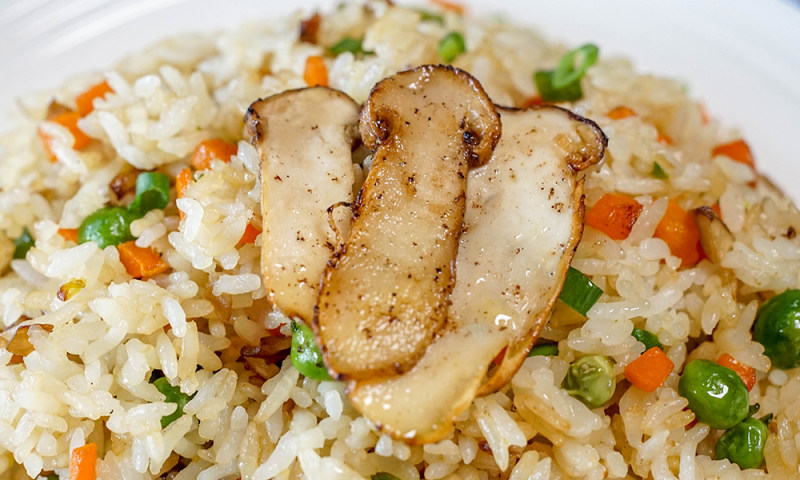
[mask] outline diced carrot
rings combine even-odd
[[[446,10],[448,10],[461,15],[465,14],[465,7],[459,3],[447,0],[430,0],[432,3],[437,5]]]
[[[717,363],[722,366],[729,368],[737,373],[743,381],[749,391],[753,388],[756,382],[756,371],[751,367],[738,361],[733,357],[727,353],[724,353],[717,359]]]
[[[68,241],[72,241],[77,243],[78,230],[73,228],[59,228],[58,233],[64,240]]]
[[[79,129],[77,123],[80,118],[79,112],[68,111],[57,115],[52,118],[48,119],[48,121],[56,122],[65,127],[70,131],[74,138],[72,148],[78,150],[87,147],[91,142],[91,138],[86,135],[83,131]],[[44,132],[39,128],[37,132],[50,161],[55,163],[56,157],[52,150],[52,137]]]
[[[262,231],[253,225],[248,223],[244,232],[241,238],[238,243],[239,246],[251,243],[255,243],[256,238],[260,235]]]
[[[524,101],[522,105],[523,109],[524,108],[543,105],[546,103],[541,96],[537,95],[529,98]]]
[[[635,111],[628,107],[624,106],[618,106],[611,110],[606,114],[607,117],[612,119],[617,120],[635,116],[637,115]]]
[[[667,145],[671,145],[674,143],[672,139],[672,138],[667,135],[660,132],[659,132],[657,136],[657,141],[662,144]]]
[[[69,480],[96,480],[97,447],[97,443],[88,443],[80,447],[73,449],[70,456],[69,469]]]
[[[328,86],[328,75],[327,68],[321,56],[309,56],[306,61],[304,73],[304,79],[308,86]]]
[[[88,89],[80,94],[75,99],[78,111],[81,117],[85,116],[94,110],[94,106],[93,102],[97,98],[104,98],[108,93],[112,93],[113,90],[106,81],[102,82],[92,86]]]
[[[638,358],[627,365],[624,370],[624,376],[632,385],[639,389],[649,393],[654,391],[661,386],[672,371],[674,367],[673,363],[659,347],[655,346],[649,349]]]
[[[604,195],[589,211],[586,215],[586,223],[590,226],[604,233],[614,240],[621,240],[627,238],[631,231],[633,225],[637,219],[643,208],[636,200],[626,195],[613,193],[609,193]]]
[[[175,185],[177,198],[183,198],[186,190],[193,180],[192,171],[188,168],[184,168],[177,176]],[[181,219],[185,218],[185,213],[180,210],[180,217]]]
[[[193,180],[192,172],[190,168],[185,168],[180,171],[176,178],[176,194],[177,198],[183,198],[186,190]]]
[[[670,200],[665,213],[655,229],[654,237],[659,238],[667,244],[672,254],[681,259],[681,267],[687,267],[695,265],[703,256],[700,240],[699,230],[695,222],[693,215],[685,210],[672,200]]]
[[[237,145],[230,143],[218,138],[203,141],[195,147],[190,160],[191,164],[198,170],[205,170],[210,168],[212,160],[216,158],[226,163],[230,162],[230,157],[237,154],[238,149]]]
[[[753,168],[755,168],[754,160],[750,149],[747,143],[742,140],[737,140],[728,144],[718,145],[712,149],[712,156],[723,155],[728,157],[735,161],[745,164]]]
[[[130,275],[135,278],[141,278],[154,276],[165,271],[169,267],[158,254],[151,248],[143,248],[136,246],[135,241],[129,241],[120,244],[117,246],[121,261]]]

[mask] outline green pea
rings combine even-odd
[[[78,243],[95,242],[100,249],[110,245],[116,245],[134,239],[130,232],[130,223],[137,218],[127,209],[120,207],[106,207],[98,210],[86,218],[82,223],[78,229]]]
[[[22,234],[18,238],[14,240],[14,244],[15,248],[13,254],[13,259],[25,259],[28,251],[34,246],[35,242],[27,227],[24,227]]]
[[[749,412],[749,399],[747,389],[743,381],[733,370],[708,360],[693,360],[686,365],[679,381],[679,394],[689,400],[689,408],[695,413],[697,420],[717,429],[727,429],[735,425],[747,417]]]
[[[161,426],[164,428],[183,415],[183,409],[188,402],[195,396],[193,394],[191,397],[181,392],[179,387],[171,385],[165,377],[160,377],[152,382],[159,392],[166,396],[166,402],[175,403],[177,406],[174,413],[161,417]]]
[[[528,353],[528,357],[537,356],[558,356],[559,352],[558,348],[558,344],[554,343],[550,343],[548,344],[542,344],[534,346]]]
[[[166,207],[169,202],[169,192],[170,188],[169,179],[166,175],[158,172],[142,172],[137,176],[136,189],[136,196],[129,207],[129,211],[137,218],[144,216],[149,211],[155,209],[162,209]]]
[[[728,429],[718,440],[716,446],[716,459],[726,458],[737,465],[742,469],[759,468],[764,464],[764,448],[768,434],[768,428],[763,421],[750,417]]]
[[[646,351],[655,346],[660,347],[663,351],[663,347],[656,335],[648,331],[637,328],[633,328],[631,335],[638,341],[645,345],[645,351]]]
[[[298,371],[307,377],[317,380],[330,380],[331,378],[324,364],[322,354],[316,342],[314,333],[309,327],[304,324],[292,321],[291,325],[292,337],[290,358],[293,365]]]
[[[753,335],[753,339],[765,346],[765,353],[771,360],[773,366],[782,369],[790,369],[800,366],[800,290],[790,289],[767,300],[761,307],[756,320]]]
[[[580,400],[589,408],[596,408],[606,403],[612,396],[615,390],[616,383],[613,363],[608,357],[601,355],[591,355],[580,358],[571,364],[561,386],[572,396]]]

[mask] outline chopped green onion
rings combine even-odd
[[[171,385],[165,377],[160,377],[152,382],[159,392],[165,395],[167,402],[176,404],[177,406],[174,413],[161,417],[161,426],[164,428],[182,416],[184,407],[195,395],[189,396],[181,392],[179,387]]]
[[[317,380],[330,380],[331,378],[324,364],[321,352],[316,342],[314,333],[311,328],[302,323],[291,321],[292,338],[290,358],[293,365],[299,372],[309,378]]]
[[[603,293],[603,290],[598,287],[587,277],[575,268],[570,267],[567,273],[563,288],[559,298],[571,308],[581,314],[585,316],[589,309],[593,306]]]
[[[164,209],[169,202],[169,178],[164,174],[157,172],[143,172],[138,175],[136,185],[136,196],[129,208],[130,212],[138,218],[141,217],[149,211],[155,209]]]
[[[120,207],[105,207],[98,210],[89,216],[83,221],[78,229],[78,244],[94,241],[101,249],[111,245],[117,245],[126,241],[135,239],[130,232],[130,223],[138,217],[127,209]]]
[[[18,238],[14,240],[14,245],[15,247],[13,255],[13,259],[25,259],[28,251],[34,246],[35,242],[34,238],[31,235],[27,227],[24,227],[22,234]]]
[[[665,170],[661,166],[658,162],[653,162],[653,166],[650,175],[655,178],[660,179],[666,179],[670,177]]]
[[[537,356],[558,356],[559,352],[558,348],[558,344],[554,343],[544,344],[534,346],[528,353],[528,357]]]
[[[425,21],[430,21],[438,23],[442,25],[444,24],[444,17],[441,15],[422,9],[413,9],[420,14],[420,20],[424,22]]]
[[[535,72],[534,81],[543,100],[550,102],[573,101],[579,100],[583,95],[580,81],[590,67],[596,63],[599,52],[598,47],[592,44],[586,44],[569,52],[561,59],[555,70],[544,70]],[[578,62],[576,67],[576,57]]]
[[[646,351],[655,346],[660,347],[663,351],[663,347],[656,335],[648,331],[637,328],[633,328],[631,335],[638,341],[645,345],[645,351]]]
[[[380,472],[371,476],[371,480],[400,480],[400,478],[393,475],[387,472]]]
[[[594,65],[598,59],[599,50],[597,46],[592,44],[586,44],[567,53],[560,61],[552,76],[552,86],[556,88],[561,88],[574,83],[582,78],[590,66]],[[576,65],[576,56],[578,60]]]
[[[363,53],[367,54],[373,52],[368,52],[363,50],[362,40],[357,39],[350,37],[345,37],[337,43],[330,48],[330,52],[334,55],[338,55],[345,52],[349,52],[353,54]]]
[[[464,37],[459,33],[454,31],[447,34],[440,42],[438,48],[438,53],[444,62],[451,62],[458,56],[466,51],[466,47]]]

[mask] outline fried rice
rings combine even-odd
[[[24,119],[0,141],[0,472],[2,478],[70,477],[71,453],[83,445],[97,444],[97,479],[369,479],[383,472],[403,480],[429,479],[798,478],[800,468],[800,370],[776,369],[750,333],[760,305],[772,295],[800,286],[800,212],[753,167],[714,150],[742,136],[716,123],[678,81],[638,73],[628,60],[602,55],[582,80],[583,98],[559,104],[597,123],[609,139],[604,161],[583,172],[587,212],[610,192],[634,198],[642,208],[627,238],[617,240],[587,225],[571,265],[604,291],[584,317],[559,302],[538,341],[558,343],[557,356],[529,356],[509,384],[495,393],[479,397],[457,419],[454,433],[440,442],[412,446],[379,430],[350,404],[342,382],[313,380],[299,373],[285,356],[242,354],[259,349],[263,338],[291,338],[290,319],[272,307],[260,272],[261,237],[243,239],[248,227],[261,225],[260,157],[243,137],[243,115],[253,100],[305,86],[304,71],[308,56],[322,56],[330,85],[363,104],[376,82],[408,67],[442,62],[437,49],[445,34],[462,31],[466,50],[451,63],[475,76],[496,105],[523,107],[538,96],[532,73],[554,67],[569,47],[552,44],[530,29],[495,19],[478,19],[436,7],[424,11],[378,2],[341,4],[336,10],[261,21],[216,34],[176,36],[123,60],[114,69],[70,80],[62,89],[26,97]],[[748,399],[772,416],[762,469],[744,470],[713,452],[721,432],[697,420],[677,388],[683,366],[692,359],[716,360],[725,353],[755,370],[757,380]],[[133,278],[116,247],[76,242],[71,236],[85,218],[106,205],[128,205],[135,193],[126,178],[139,171],[158,171],[171,179],[170,202],[130,223],[136,247],[153,250],[166,265],[162,272]],[[708,247],[702,259],[687,266],[655,232],[671,201],[687,211],[712,206],[730,233],[730,243]],[[586,355],[605,355],[614,362],[616,394],[602,406],[591,409],[560,386],[571,362]],[[660,387],[650,394],[629,384],[623,370],[646,350],[631,334],[634,327],[656,334],[674,368]],[[76,96],[104,80],[110,89],[77,124],[90,141],[76,150],[72,131],[46,118],[53,102],[74,110]],[[217,138],[237,146],[232,157],[215,159],[184,188],[175,185],[198,143]],[[189,398],[178,418],[164,427],[161,420],[177,409],[151,381],[160,374]],[[363,53],[331,53],[330,47],[346,37],[363,39]],[[362,182],[372,159],[361,152],[353,157],[356,180]],[[36,242],[21,258],[12,258],[25,228]],[[24,332],[27,349],[11,348]],[[623,116],[609,113],[622,106],[635,113]]]

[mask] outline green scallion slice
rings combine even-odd
[[[134,239],[130,231],[130,225],[137,217],[130,210],[120,207],[113,206],[99,209],[85,219],[78,228],[78,244],[94,241],[100,249],[110,245],[116,245]]]
[[[597,46],[592,44],[586,44],[568,52],[560,61],[552,76],[552,86],[555,88],[562,88],[575,82],[580,80],[584,75],[590,66],[594,65],[598,58],[599,50]]]
[[[542,344],[534,346],[528,353],[528,357],[537,356],[558,356],[559,352],[558,348],[558,344],[554,343],[550,343],[548,344]]]
[[[653,166],[650,175],[655,178],[660,179],[666,179],[670,177],[665,170],[661,166],[658,162],[653,162]]]
[[[35,242],[27,227],[24,227],[22,234],[14,240],[14,244],[15,248],[13,254],[13,259],[25,259],[28,251],[34,246]]]
[[[440,42],[438,48],[438,53],[444,62],[450,63],[458,56],[466,51],[465,41],[462,35],[457,32],[449,32]]]
[[[648,331],[641,329],[637,328],[633,328],[631,335],[638,341],[645,345],[645,351],[646,351],[655,346],[660,347],[663,351],[663,347],[656,335]]]
[[[568,271],[564,285],[559,298],[572,309],[585,316],[588,311],[597,301],[604,292],[581,272],[571,266]]]
[[[291,345],[290,360],[295,368],[301,373],[307,377],[316,380],[330,380],[331,378],[324,363],[322,353],[320,348],[316,341],[315,335],[312,329],[308,326],[300,322],[291,321],[292,340]]]
[[[598,47],[592,44],[586,44],[569,52],[561,59],[555,70],[544,70],[535,72],[534,81],[543,100],[549,102],[575,101],[581,99],[583,94],[580,82],[588,69],[596,63],[599,53]]]
[[[420,14],[420,20],[424,22],[425,21],[430,21],[438,23],[443,26],[444,22],[444,16],[422,9],[413,9]]]
[[[379,472],[371,476],[371,480],[400,480],[399,478],[387,472]]]
[[[138,175],[136,185],[136,197],[130,205],[129,210],[135,217],[139,218],[151,210],[165,208],[169,202],[169,178],[165,175],[158,172],[143,172]]]
[[[184,407],[195,395],[189,396],[181,392],[179,387],[171,385],[165,377],[160,377],[152,382],[159,392],[166,396],[166,402],[175,403],[177,406],[176,411],[171,414],[162,417],[161,422],[162,428],[164,428],[182,416]]]
[[[367,52],[363,50],[362,40],[349,37],[345,37],[330,48],[330,52],[334,55],[338,55],[345,52],[349,52],[353,54],[364,53],[373,53],[371,52]]]

